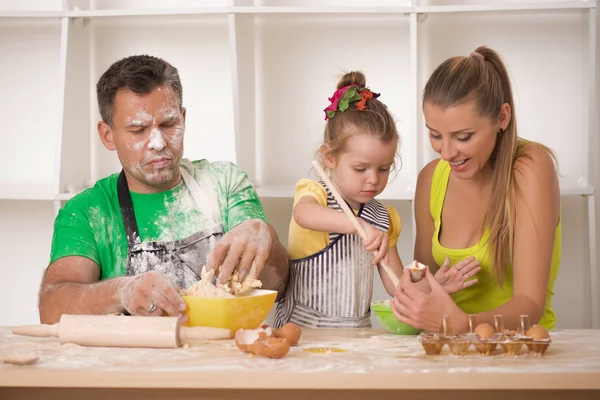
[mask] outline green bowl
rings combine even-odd
[[[371,304],[371,308],[374,312],[377,320],[386,330],[393,334],[398,335],[417,335],[423,331],[415,328],[411,326],[398,321],[392,312],[390,305],[386,305],[379,302],[375,302]]]

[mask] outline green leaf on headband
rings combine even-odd
[[[359,101],[362,97],[358,92],[357,94],[358,88],[355,86],[351,86],[345,90],[339,102],[338,109],[342,112],[346,111],[351,103],[356,102],[354,101]]]
[[[326,112],[329,119],[333,118],[335,114],[335,111],[331,110],[330,110]]]

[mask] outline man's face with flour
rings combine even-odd
[[[112,128],[101,122],[98,128],[101,139],[107,149],[116,151],[127,177],[130,189],[139,193],[153,193],[167,190],[177,185],[180,180],[179,165],[182,157],[185,126],[185,112],[170,85],[160,85],[147,94],[139,95],[125,88],[118,91],[115,97],[114,103]]]

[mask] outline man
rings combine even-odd
[[[134,315],[177,315],[185,319],[185,304],[178,292],[178,288],[187,288],[199,280],[203,265],[217,273],[219,283],[225,283],[237,270],[240,281],[257,278],[263,282],[263,288],[279,290],[279,298],[283,295],[288,277],[287,253],[276,237],[273,228],[266,223],[264,211],[254,190],[244,173],[231,163],[182,160],[186,110],[182,105],[182,87],[177,69],[159,58],[148,56],[131,56],[114,63],[97,82],[98,104],[102,120],[96,125],[101,141],[108,150],[116,151],[123,170],[97,182],[95,186],[72,198],[59,213],[55,221],[50,263],[42,281],[39,303],[41,323],[56,323],[64,313],[94,314],[127,313]]]

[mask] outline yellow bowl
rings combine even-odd
[[[182,296],[187,305],[186,314],[188,318],[187,326],[201,326],[222,328],[231,330],[233,334],[239,329],[255,329],[265,320],[274,304],[278,291],[257,289],[252,291],[248,295],[231,298],[205,298],[193,296]]]

